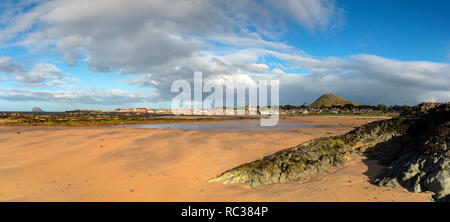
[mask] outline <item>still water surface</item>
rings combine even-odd
[[[299,123],[293,122],[284,122],[280,121],[277,125],[273,126],[260,126],[260,120],[242,120],[240,121],[225,121],[203,122],[196,122],[174,123],[150,124],[144,124],[122,125],[117,127],[126,128],[139,128],[162,129],[172,129],[195,130],[258,130],[271,129],[269,130],[278,129],[285,129],[308,128],[315,128],[320,126],[312,125],[307,125]]]

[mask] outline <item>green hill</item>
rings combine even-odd
[[[343,98],[333,94],[324,94],[313,102],[313,103],[309,105],[312,108],[329,107],[335,105],[340,105],[342,106],[348,104],[352,104],[356,106],[360,105],[355,103],[354,103],[349,100]]]

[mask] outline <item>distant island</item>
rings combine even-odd
[[[194,110],[189,108],[190,114],[175,117],[170,109],[131,108],[123,109],[115,109],[114,111],[94,110],[75,110],[49,114],[38,107],[32,107],[32,113],[22,112],[8,112],[0,113],[0,125],[42,125],[53,126],[57,125],[70,126],[85,126],[114,125],[160,121],[168,122],[186,121],[202,121],[226,119],[241,118],[257,118],[271,114],[265,111],[258,106],[254,106],[246,105],[243,114],[238,114],[236,107],[229,112],[226,107]],[[278,112],[281,115],[319,115],[372,116],[380,116],[397,117],[402,113],[407,111],[412,108],[406,104],[402,106],[398,105],[389,106],[382,104],[374,105],[361,105],[333,94],[328,93],[321,96],[309,105],[280,105]],[[221,111],[227,115],[217,114],[217,111]],[[255,115],[251,114],[250,111],[257,114]]]
[[[33,107],[32,110],[32,112],[43,112],[41,108],[37,107]]]

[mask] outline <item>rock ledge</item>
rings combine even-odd
[[[396,118],[373,122],[362,126],[344,135],[314,139],[294,147],[283,150],[250,163],[245,164],[229,170],[210,180],[210,182],[220,182],[225,184],[244,183],[254,187],[265,184],[280,183],[291,181],[303,181],[311,175],[325,171],[330,167],[342,167],[358,153],[362,152],[388,167],[372,182],[381,186],[402,186],[413,192],[431,191],[435,193],[434,199],[440,201],[449,201],[450,187],[450,153],[449,148],[450,103],[424,103],[414,107]]]

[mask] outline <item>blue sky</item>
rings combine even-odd
[[[424,60],[438,62],[449,62],[448,56],[450,44],[450,15],[448,11],[450,7],[450,1],[432,1],[406,0],[391,1],[387,0],[371,1],[362,1],[349,0],[345,1],[336,1],[345,9],[346,23],[341,29],[329,31],[325,33],[317,33],[311,34],[306,30],[298,29],[286,38],[293,46],[300,48],[312,55],[325,57],[330,56],[342,57],[361,53],[408,61]]]
[[[217,81],[232,80],[238,83],[252,84],[261,79],[280,79],[280,104],[298,104],[309,103],[324,93],[334,93],[361,104],[415,104],[426,101],[450,101],[450,24],[450,1],[372,1],[340,0],[224,1],[168,1],[114,0],[76,1],[58,0],[52,1],[36,0],[31,1],[4,1],[0,7],[0,111],[26,111],[37,105],[46,111],[61,111],[75,109],[108,109],[135,107],[166,107],[174,95],[169,89],[173,81],[179,79],[192,80],[194,70],[203,72],[204,78]]]

